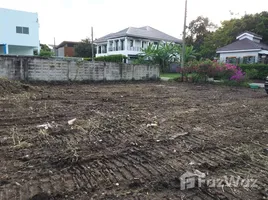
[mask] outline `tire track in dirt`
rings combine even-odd
[[[137,178],[151,179],[151,177],[160,176],[163,174],[170,174],[175,172],[174,168],[162,162],[163,160],[155,162],[156,160],[152,161],[152,157],[148,158],[148,154],[140,154],[136,151],[129,153],[123,153],[123,155],[114,157],[111,159],[104,159],[106,162],[99,162],[92,164],[82,161],[81,162],[85,164],[81,164],[77,163],[69,169],[67,174],[71,179],[67,180],[67,182],[71,182],[75,187],[70,190],[79,190],[83,189],[88,190],[92,190],[101,185],[105,185],[105,187],[110,187],[115,184],[115,182],[119,180],[124,182],[128,182]],[[215,163],[211,167],[221,168],[225,166],[230,167],[229,165],[226,165],[226,157],[228,156],[239,157],[235,151],[223,149],[213,149],[213,151],[205,149],[199,154],[197,151],[194,155],[189,154],[189,158],[183,161],[193,161],[196,163]],[[33,191],[38,192],[47,191],[58,192],[52,185],[58,185],[52,180],[41,181],[41,183],[35,183],[36,188],[40,187],[41,189],[33,189],[31,194],[34,195]],[[156,156],[160,151],[163,157],[169,157],[172,148],[163,146],[156,142],[156,146],[147,150]],[[191,146],[191,144],[200,145],[200,138],[196,139],[192,137],[187,136],[182,139]],[[145,166],[144,162],[150,164]],[[91,184],[90,180],[96,182]],[[236,168],[236,164],[231,166]],[[178,165],[175,166],[178,170]],[[180,169],[182,173],[183,168]],[[258,171],[253,174],[259,173]],[[101,168],[104,171],[100,171]],[[63,184],[62,182],[57,184]],[[67,142],[63,140],[62,142]]]
[[[18,131],[25,136],[26,141],[35,144],[31,149],[17,150],[13,153],[6,151],[5,158],[11,157],[18,160],[24,153],[29,153],[33,161],[24,161],[22,165],[16,168],[20,171],[29,171],[33,173],[31,178],[26,178],[28,185],[22,180],[14,179],[19,184],[26,187],[30,196],[44,192],[59,196],[87,192],[89,196],[106,192],[102,199],[153,199],[160,196],[152,194],[147,195],[145,190],[174,195],[174,200],[184,195],[192,199],[240,199],[239,194],[234,194],[230,191],[215,190],[211,191],[203,187],[199,190],[187,191],[178,191],[178,186],[174,182],[174,178],[177,178],[187,170],[198,169],[202,172],[207,170],[212,176],[217,175],[241,173],[252,173],[252,175],[261,177],[260,186],[268,186],[264,178],[268,173],[265,166],[256,164],[249,159],[245,159],[232,145],[220,140],[226,131],[237,131],[227,128],[217,134],[210,132],[219,130],[218,124],[222,123],[231,126],[235,115],[246,116],[242,109],[234,115],[227,113],[227,109],[219,112],[206,110],[206,106],[210,102],[205,102],[205,106],[192,118],[193,113],[186,113],[176,118],[182,127],[184,123],[190,124],[186,128],[177,126],[176,121],[170,121],[167,127],[163,123],[155,128],[149,128],[145,126],[157,120],[176,113],[171,108],[183,109],[182,95],[187,95],[184,88],[170,91],[173,93],[177,92],[181,95],[175,95],[164,89],[157,89],[151,85],[146,85],[143,90],[139,86],[139,91],[124,98],[121,98],[129,92],[108,94],[89,92],[87,87],[83,87],[84,96],[76,95],[77,88],[73,87],[69,90],[72,94],[57,94],[52,100],[38,99],[34,103],[35,107],[38,101],[42,107],[46,101],[48,116],[42,109],[34,116],[27,111],[14,117],[12,113],[15,109],[8,108],[11,112],[5,111],[6,115],[1,115],[0,126],[0,133],[8,134],[7,129],[13,127],[16,121]],[[49,131],[47,136],[29,134],[38,130],[34,126],[53,121],[61,125],[65,124],[69,120],[78,117],[86,121],[90,119],[97,123],[92,127],[88,124],[84,127],[80,125]],[[192,124],[197,124],[198,120],[211,125],[207,130],[191,131]],[[228,116],[232,118],[224,123],[220,120],[216,121],[215,117],[218,112],[219,116]],[[207,95],[197,92],[195,101],[207,100]],[[181,131],[190,133],[172,140],[168,138]],[[15,192],[14,183],[7,183],[5,187]],[[167,102],[171,98],[180,98],[179,102]],[[196,103],[190,103],[185,107],[189,109],[197,104]],[[213,109],[217,108],[218,101],[215,95],[215,105]],[[131,190],[132,194],[123,194],[125,190]],[[169,113],[164,116],[164,111],[169,108]],[[203,120],[204,115],[210,115],[207,120]],[[153,93],[145,94],[151,89]],[[49,169],[52,173],[45,174]],[[86,94],[93,95],[88,98]],[[131,107],[129,101],[133,101]],[[40,175],[46,176],[40,179]],[[140,106],[135,108],[134,104]],[[205,91],[207,86],[203,86]],[[61,99],[57,95],[62,95]],[[52,106],[58,104],[56,108]],[[157,119],[152,118],[157,115]],[[113,86],[109,90],[113,90]]]

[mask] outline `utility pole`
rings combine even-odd
[[[185,45],[186,41],[185,43],[186,35],[186,28],[187,12],[187,0],[185,0],[185,13],[184,20],[183,35],[183,42],[182,51],[181,64],[181,68],[184,68],[185,64],[185,49],[186,43]]]
[[[56,51],[56,41],[54,36],[54,56],[57,56]]]
[[[91,27],[91,38],[92,42],[91,40],[92,54],[92,60],[94,63],[94,50],[93,37],[93,27]]]

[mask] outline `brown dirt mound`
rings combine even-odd
[[[33,89],[35,88],[29,85],[25,84],[24,84],[18,81],[13,81],[6,79],[4,79],[0,78],[0,96],[2,95],[11,94],[15,94],[20,93],[24,91],[34,90]]]

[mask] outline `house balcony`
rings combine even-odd
[[[142,50],[142,48],[140,47],[127,47],[129,48],[126,50],[131,51],[141,52]]]
[[[101,52],[101,54],[106,54],[107,53],[107,49],[102,49]]]
[[[109,47],[108,49],[110,52],[113,51],[125,51],[125,47]],[[127,49],[127,51],[131,51],[140,52],[142,51],[142,48],[140,47],[132,47],[128,46]],[[106,53],[105,51],[104,53]]]
[[[99,49],[99,50],[96,56],[98,57],[101,56],[115,55],[120,54],[127,56],[130,55],[137,55],[141,53],[142,53],[142,47],[134,47],[128,46],[126,49],[125,46],[120,46],[116,47],[108,47],[108,50],[106,46],[106,48]]]
[[[126,49],[123,47],[118,46],[120,47],[110,47],[108,48],[110,52],[111,51],[123,51]]]

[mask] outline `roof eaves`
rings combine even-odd
[[[228,53],[243,52],[250,52],[254,51],[255,52],[263,50],[261,49],[245,49],[241,50],[217,50],[216,53]]]
[[[250,31],[247,31],[245,32],[253,35],[256,37],[259,37],[261,38],[264,37],[260,35]]]
[[[55,47],[56,49],[64,46],[64,45],[69,43],[74,44],[78,44],[81,42],[68,41],[64,41],[60,43],[60,44]]]
[[[128,37],[132,37],[141,38],[154,40],[161,41],[173,42],[177,42],[179,43],[183,41],[181,40],[176,38],[172,39],[171,38],[169,39],[165,39],[158,37],[143,36],[132,34],[127,34]]]
[[[241,33],[236,37],[238,39],[239,38],[245,34],[250,34],[254,36],[256,38],[262,40],[263,36],[262,36],[250,31],[245,31]]]

